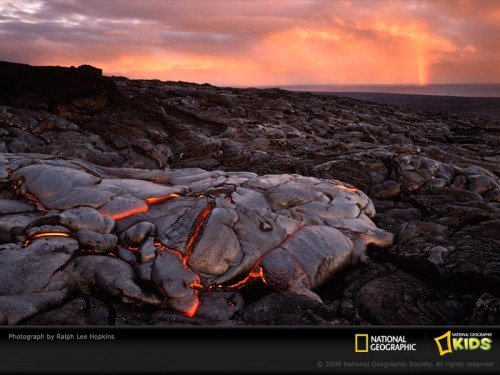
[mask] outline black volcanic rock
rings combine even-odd
[[[485,293],[477,300],[473,315],[471,316],[470,324],[483,325],[496,325],[500,324],[500,298],[494,298],[491,294]]]
[[[82,65],[77,68],[55,67],[51,66],[39,67],[0,61],[0,95],[2,104],[13,105],[15,100],[21,100],[22,97],[36,97],[49,105],[81,97],[88,97],[100,93],[103,88],[103,83],[102,70],[88,65]]]
[[[392,324],[399,325],[439,325],[460,324],[471,314],[472,300],[440,292],[431,286],[408,274],[390,267],[383,270],[379,267],[368,265],[356,270],[346,278],[352,282],[346,288],[345,295],[348,301],[353,298],[352,306],[356,306],[357,316],[360,317],[360,322],[367,322],[384,325]],[[365,274],[371,277],[364,279]]]
[[[79,298],[73,300],[63,305],[62,307],[51,310],[36,316],[25,323],[28,325],[54,325],[58,326],[69,325],[108,325],[110,320],[109,315],[109,309],[101,302],[91,297],[87,299]]]
[[[77,68],[55,67],[49,66],[39,67],[0,61],[0,104],[25,108],[47,110],[69,119],[88,118],[89,114],[103,108],[107,101],[106,87],[111,87],[102,76],[102,70],[88,65],[82,65]]]
[[[247,323],[255,325],[339,325],[347,323],[337,317],[335,311],[329,307],[303,296],[288,292],[274,293],[261,299],[240,312],[240,319]]]

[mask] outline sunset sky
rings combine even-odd
[[[1,0],[0,5],[0,59],[37,65],[61,65],[65,66],[87,64],[102,68],[105,75],[122,75],[131,78],[153,78],[239,86],[303,84],[369,84],[500,83],[500,1],[493,0],[453,1],[340,1],[251,1],[120,1],[116,0],[46,1]]]

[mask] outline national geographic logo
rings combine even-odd
[[[480,350],[487,351],[491,349],[492,343],[492,333],[461,333],[463,332],[453,333],[449,331],[439,337],[433,338],[437,346],[440,356],[457,351],[467,351]]]
[[[416,343],[408,342],[404,335],[379,335],[359,334],[355,334],[355,340],[354,351],[358,353],[365,353],[371,351],[379,352],[380,351],[416,351]]]

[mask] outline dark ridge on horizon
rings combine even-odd
[[[413,84],[376,84],[336,85],[325,84],[315,85],[278,85],[280,88],[292,91],[305,91],[327,93],[364,93],[393,94],[425,95],[432,96],[469,97],[500,97],[500,83],[485,84],[479,83],[455,83],[451,84],[429,84],[425,85]]]

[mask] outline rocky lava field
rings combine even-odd
[[[34,325],[239,325],[498,324],[500,320],[500,118],[486,115],[433,114],[341,97],[270,89],[217,88],[212,85],[105,77],[100,70],[86,65],[76,68],[36,67],[0,61],[0,323]]]

